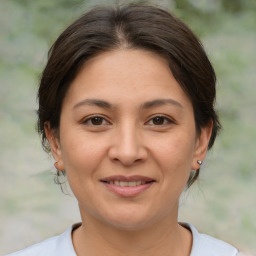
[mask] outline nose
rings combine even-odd
[[[110,159],[115,162],[120,163],[125,166],[131,166],[145,161],[148,155],[147,149],[146,148],[143,142],[143,139],[140,133],[136,127],[131,125],[125,125],[125,126],[117,128],[116,129],[112,143],[108,153]]]

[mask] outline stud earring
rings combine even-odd
[[[58,165],[58,161],[54,163],[54,167],[55,167],[57,171],[56,175],[57,173],[57,176],[61,176],[61,174],[65,176],[65,170],[61,170]]]
[[[198,160],[197,163],[201,166],[203,162],[204,161]]]
[[[54,163],[54,167],[59,171],[58,165],[58,161]]]

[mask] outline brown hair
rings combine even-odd
[[[157,7],[139,4],[134,4],[121,7],[107,7],[95,8],[83,15],[67,28],[58,38],[49,51],[49,58],[46,66],[43,72],[38,93],[39,104],[38,115],[38,131],[42,136],[42,144],[45,150],[51,152],[47,142],[44,127],[45,122],[49,122],[51,128],[58,131],[62,104],[65,95],[71,83],[78,73],[85,62],[97,54],[115,49],[125,48],[134,49],[143,49],[151,51],[162,56],[168,60],[169,66],[175,78],[191,100],[193,107],[196,126],[198,132],[200,135],[200,128],[205,126],[212,122],[213,124],[212,132],[208,147],[210,149],[213,145],[217,134],[220,128],[218,117],[214,109],[216,90],[215,86],[216,82],[215,72],[200,42],[190,29],[182,22],[167,11]],[[191,173],[188,183],[188,187],[196,180],[199,174],[199,169],[195,172]]]

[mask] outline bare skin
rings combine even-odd
[[[73,232],[73,242],[75,250],[78,256],[87,255],[104,255],[108,256],[137,255],[186,256],[190,255],[192,243],[192,235],[189,231],[177,223],[178,207],[179,198],[186,184],[191,170],[200,168],[196,160],[204,160],[211,132],[211,124],[201,129],[200,136],[196,131],[192,104],[173,76],[166,61],[161,57],[147,51],[126,49],[103,53],[88,61],[72,83],[64,100],[61,115],[59,135],[57,138],[46,122],[45,128],[54,158],[58,163],[58,169],[65,169],[70,186],[78,201],[83,225]],[[133,185],[135,179],[140,184]]]
[[[104,255],[108,256],[115,255],[122,256],[133,255],[137,256],[146,255],[153,256],[157,255],[170,256],[168,255],[186,256],[190,255],[192,244],[192,235],[189,231],[176,223],[175,228],[171,224],[169,220],[166,220],[167,225],[162,226],[158,223],[150,228],[135,232],[124,230],[117,230],[106,227],[103,230],[100,222],[99,224],[100,228],[96,230],[97,225],[87,219],[86,224],[77,229],[73,234],[73,241],[75,250],[78,256],[87,255]],[[102,231],[99,234],[98,230]]]

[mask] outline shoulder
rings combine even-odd
[[[51,253],[54,251],[56,251],[57,239],[58,241],[59,236],[55,236],[55,237],[50,238],[26,248],[17,252],[6,255],[7,256],[23,256],[41,255],[55,255]]]
[[[238,251],[236,248],[229,244],[225,242],[215,238],[208,235],[199,233],[196,228],[192,225],[187,223],[182,224],[182,225],[190,229],[192,233],[193,237],[193,242],[191,254],[190,256],[206,256],[204,255],[211,256],[236,256],[238,255]]]
[[[71,236],[71,232],[73,228],[73,226],[71,226],[63,233],[61,235],[52,237],[41,242],[33,245],[17,252],[12,253],[5,256],[36,256],[34,255],[41,256],[59,256],[57,255],[64,256],[76,256],[73,246]]]

